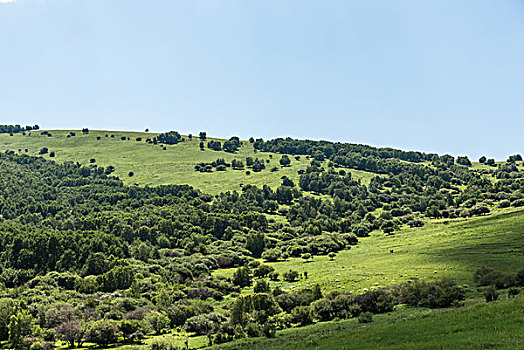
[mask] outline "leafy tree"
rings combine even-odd
[[[259,279],[255,284],[254,288],[254,292],[257,293],[267,293],[270,291],[270,287],[268,282],[267,281],[263,279]]]
[[[263,233],[261,232],[252,232],[247,235],[246,240],[246,249],[247,249],[252,253],[255,258],[259,258],[263,252],[265,248],[265,237]]]
[[[479,159],[479,163],[484,164],[486,163],[487,158],[485,156],[481,156]]]
[[[472,165],[471,161],[469,160],[467,156],[460,156],[458,157],[457,158],[457,164],[463,165],[468,167]]]
[[[301,326],[305,326],[310,324],[314,322],[313,321],[311,315],[311,311],[309,306],[298,306],[292,310],[291,315],[292,321],[301,325]]]
[[[88,323],[86,333],[85,335],[86,341],[94,343],[100,346],[107,347],[107,345],[118,342],[119,331],[116,322],[109,320],[101,320],[99,321],[93,321]]]
[[[286,155],[282,155],[281,159],[279,160],[281,161],[279,161],[282,166],[289,166],[291,162],[288,156]]]
[[[199,137],[201,141],[205,141],[207,136],[206,132],[200,132],[199,135]]]
[[[279,186],[277,189],[276,194],[276,198],[279,204],[288,204],[292,202],[293,198],[293,194],[291,188],[287,186]]]
[[[181,140],[181,135],[176,131],[168,131],[170,132],[159,134],[156,138],[157,142],[160,143],[171,145],[179,143]]]
[[[280,249],[276,248],[270,248],[272,249],[268,249],[262,253],[261,257],[265,260],[269,262],[273,262],[278,261],[281,257],[282,253]]]
[[[4,341],[8,340],[9,336],[9,325],[11,318],[11,316],[17,314],[17,306],[14,300],[9,298],[2,298],[0,301],[0,341]]]
[[[252,284],[251,277],[251,273],[250,269],[246,266],[245,266],[238,268],[235,272],[233,276],[233,283],[238,286],[242,288],[243,287],[249,286]]]
[[[64,341],[68,344],[70,348],[75,348],[75,342],[80,343],[82,338],[84,334],[84,330],[79,322],[74,320],[69,320],[62,323],[55,328],[56,335],[59,339]]]
[[[9,342],[14,349],[22,349],[22,342],[24,338],[32,334],[32,330],[34,321],[32,317],[27,310],[20,310],[15,314],[11,315],[8,327],[9,331]]]
[[[167,329],[169,326],[170,321],[168,317],[163,313],[156,311],[151,311],[147,316],[146,320],[151,326],[154,332],[158,335],[163,333],[165,329]]]
[[[293,282],[297,280],[299,276],[298,272],[290,269],[289,271],[283,273],[283,279],[288,282]]]

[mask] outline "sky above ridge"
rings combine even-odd
[[[504,160],[509,154],[524,153],[524,0],[474,1],[453,0],[425,1],[352,1],[222,0],[210,1],[32,0],[0,0],[0,123],[38,124],[47,129],[79,128],[158,131],[177,130],[183,133],[197,133],[203,129],[210,135],[272,138],[284,136],[338,141],[469,156],[476,160],[482,154]]]

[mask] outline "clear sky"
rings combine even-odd
[[[205,130],[210,135],[272,138],[280,136],[341,141],[469,156],[475,159],[482,154],[500,159],[517,152],[524,153],[524,0],[349,1],[227,0],[206,1],[40,0],[0,0],[0,123],[40,124],[44,128],[78,128],[167,131],[173,129],[187,134]]]

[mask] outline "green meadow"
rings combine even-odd
[[[476,350],[480,349],[515,350],[524,348],[524,316],[524,298],[520,297],[512,300],[507,299],[488,304],[484,303],[473,303],[462,308],[437,310],[421,309],[411,309],[399,310],[389,314],[377,315],[372,324],[359,324],[356,319],[322,323],[310,326],[282,331],[273,339],[258,338],[212,347],[216,349],[238,350],[245,349],[260,350],[264,349],[279,350],[346,350],[355,349],[362,350],[371,349],[392,350],[411,349],[415,350],[438,349],[467,349]]]
[[[56,153],[53,159],[47,154],[42,157],[59,162],[74,161],[88,166],[91,159],[95,159],[97,165],[105,167],[111,165],[115,167],[115,174],[127,184],[147,185],[151,186],[167,184],[187,184],[211,194],[240,189],[244,185],[250,184],[261,187],[266,184],[275,189],[281,182],[281,177],[286,176],[297,183],[299,176],[296,171],[307,168],[309,160],[301,156],[299,160],[292,157],[290,166],[281,167],[279,163],[281,156],[277,154],[256,152],[248,141],[244,141],[239,151],[235,154],[211,150],[206,147],[204,151],[200,150],[198,136],[191,140],[186,136],[186,141],[175,145],[153,145],[145,142],[146,138],[158,135],[153,133],[113,131],[91,131],[87,135],[75,129],[76,136],[67,138],[70,130],[50,130],[51,138],[41,134],[40,130],[29,135],[15,134],[0,134],[0,151],[12,150],[18,153],[25,153],[38,156],[43,146]],[[246,157],[257,157],[266,161],[266,168],[259,173],[251,171],[247,176],[246,171],[251,169],[235,170],[229,169],[223,172],[201,173],[194,170],[196,163],[210,163],[221,157],[228,162],[236,159],[245,161]],[[367,184],[375,174],[363,171],[351,170],[353,177]],[[279,170],[273,173],[269,170],[276,166]],[[133,176],[129,178],[129,172],[133,172]],[[121,137],[131,138],[123,141]],[[135,140],[142,137],[141,141]]]
[[[462,284],[473,284],[472,274],[479,267],[488,266],[504,271],[515,271],[524,268],[524,247],[522,243],[524,236],[524,210],[509,210],[497,212],[489,216],[444,221],[440,220],[429,221],[423,228],[404,228],[392,236],[374,231],[370,237],[360,238],[359,243],[351,249],[339,252],[332,261],[326,256],[315,256],[310,262],[299,258],[293,258],[283,262],[268,263],[280,274],[291,269],[302,273],[307,272],[308,278],[295,283],[280,282],[271,282],[272,286],[278,285],[283,288],[299,288],[319,283],[324,290],[350,290],[356,293],[361,293],[369,289],[401,283],[413,278],[428,279],[448,277]],[[235,269],[224,269],[215,271],[216,275],[231,276]]]

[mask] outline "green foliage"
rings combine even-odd
[[[370,312],[364,312],[359,315],[358,320],[359,323],[369,323],[373,322],[373,314]]]
[[[408,305],[435,308],[449,307],[456,301],[464,300],[465,295],[464,290],[451,281],[446,279],[432,282],[416,281],[404,284],[400,286],[401,300]]]
[[[297,280],[299,275],[297,271],[289,269],[291,270],[288,271],[283,273],[283,279],[288,282],[293,282]]]
[[[270,288],[269,283],[265,280],[264,279],[260,279],[259,281],[258,279],[254,286],[254,292],[257,293],[268,293],[270,292]]]
[[[486,288],[484,292],[484,296],[486,300],[486,302],[492,302],[497,300],[499,296],[497,290],[495,286],[491,285],[487,287]]]
[[[9,336],[8,340],[12,348],[16,350],[23,349],[23,342],[24,338],[32,334],[32,330],[34,322],[34,320],[27,310],[22,309],[11,315],[10,317],[8,326]]]
[[[170,321],[169,319],[164,313],[156,311],[152,311],[147,315],[146,319],[147,321],[151,326],[153,330],[156,334],[161,334],[169,327]]]
[[[254,257],[259,258],[264,250],[265,248],[265,238],[264,233],[260,232],[254,233],[252,232],[246,236],[246,249],[247,249],[252,253]]]
[[[181,140],[181,135],[176,131],[171,131],[169,132],[160,134],[155,138],[153,138],[154,141],[155,139],[158,143],[162,143],[170,145],[176,144],[180,142]]]
[[[233,283],[241,288],[244,287],[250,286],[252,284],[251,275],[251,271],[248,266],[244,266],[239,268],[238,268],[233,276]]]
[[[85,336],[87,341],[97,344],[99,346],[106,346],[113,343],[117,343],[119,332],[116,322],[109,320],[101,320],[99,321],[94,321],[87,324],[86,332]]]

